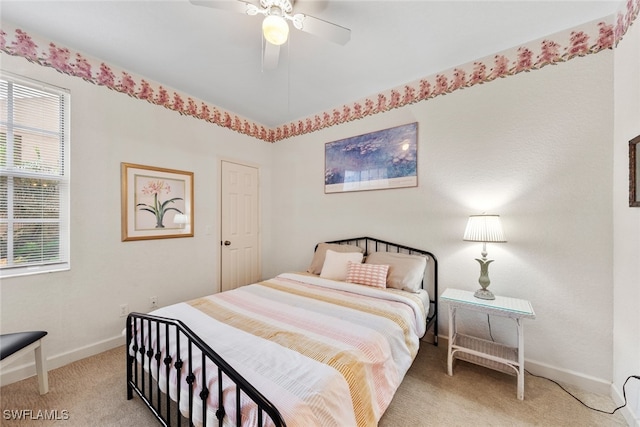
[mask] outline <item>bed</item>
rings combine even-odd
[[[316,247],[307,272],[284,273],[268,280],[162,308],[149,314],[131,313],[127,319],[127,399],[137,395],[162,425],[231,426],[369,426],[377,424],[414,359],[421,340],[431,331],[433,344],[437,346],[437,259],[431,252],[368,237],[321,242]]]

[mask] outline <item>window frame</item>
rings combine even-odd
[[[49,93],[61,98],[62,102],[62,107],[58,117],[61,122],[61,136],[60,141],[62,145],[60,159],[62,166],[63,174],[55,175],[35,172],[15,167],[12,156],[13,148],[8,138],[13,132],[13,118],[7,118],[7,122],[1,122],[7,129],[7,136],[6,165],[0,165],[1,176],[7,176],[7,218],[0,218],[0,224],[6,225],[7,251],[7,259],[15,249],[13,239],[12,226],[14,222],[24,222],[17,218],[12,218],[9,214],[14,203],[13,197],[9,197],[12,178],[27,178],[56,181],[62,185],[58,185],[59,215],[58,220],[53,222],[59,224],[58,234],[59,238],[58,260],[53,262],[44,260],[26,265],[8,266],[0,266],[0,279],[6,278],[71,270],[70,251],[71,236],[70,225],[70,187],[71,183],[70,160],[70,91],[60,87],[13,74],[2,70],[0,74],[0,78],[10,84],[14,84]],[[40,217],[41,223],[47,223],[44,217]]]

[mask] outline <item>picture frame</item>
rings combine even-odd
[[[417,166],[417,132],[418,124],[415,122],[331,142],[325,143],[325,183],[324,190],[325,194],[359,191],[402,188],[409,187],[417,187],[418,183]]]
[[[193,237],[194,221],[193,172],[141,165],[122,162],[121,167],[121,215],[122,241],[130,241],[172,238]]]
[[[629,207],[640,207],[640,135],[629,141]]]

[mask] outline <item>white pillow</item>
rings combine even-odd
[[[356,263],[361,263],[363,258],[363,254],[356,252],[336,252],[332,250],[326,250],[325,260],[319,277],[335,280],[343,281],[347,278],[348,266],[349,261]]]
[[[386,252],[373,252],[367,258],[365,263],[378,264],[384,264],[389,265],[389,269],[387,279],[387,288],[401,289],[412,292],[417,292],[421,287],[422,280],[425,272],[427,261],[427,257],[420,255],[412,255],[400,253]]]
[[[313,258],[311,264],[308,269],[307,272],[318,275],[320,274],[324,263],[326,251],[329,249],[338,252],[356,252],[363,253],[364,249],[354,245],[331,244],[329,243],[319,243],[315,252],[314,253]]]

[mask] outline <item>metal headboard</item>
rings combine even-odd
[[[438,261],[434,254],[428,251],[369,237],[353,238],[329,241],[324,243],[354,245],[364,249],[365,257],[373,252],[390,252],[422,255],[428,257],[427,268],[422,283],[422,288],[425,289],[425,283],[432,283],[431,289],[426,289],[429,292],[430,304],[429,312],[427,318],[427,332],[433,326],[434,345],[438,346]]]

